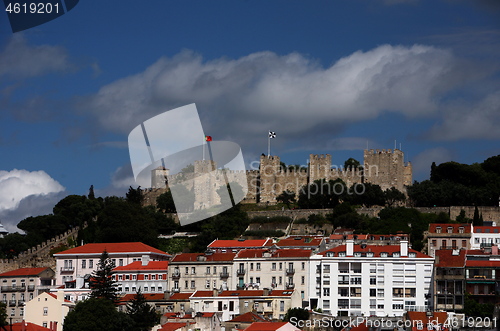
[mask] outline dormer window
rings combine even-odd
[[[340,257],[345,257],[346,256],[346,252],[339,252],[338,255]]]
[[[361,257],[362,256],[361,252],[355,252],[354,255],[354,257]]]
[[[388,257],[388,253],[386,252],[381,252],[380,255],[380,257]]]
[[[326,257],[334,257],[334,253],[332,252],[327,252],[326,255]]]
[[[441,233],[442,228],[440,227],[436,227],[436,233]]]
[[[460,227],[459,228],[459,233],[464,233],[464,227],[462,226]]]
[[[452,228],[451,226],[447,228],[447,232],[449,233],[453,233],[453,226]]]
[[[477,233],[481,233],[482,232],[481,229],[477,229],[476,231]]]
[[[400,257],[400,252],[395,252],[391,255],[394,257]]]
[[[411,252],[407,255],[411,258],[416,258],[416,253],[415,252]]]
[[[368,257],[373,257],[374,255],[374,253],[372,252],[367,252],[366,255]]]

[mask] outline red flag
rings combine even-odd
[[[210,136],[205,136],[205,140],[208,142],[212,141],[212,137]]]

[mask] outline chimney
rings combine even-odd
[[[497,255],[499,254],[498,250],[498,246],[496,245],[492,245],[492,249],[491,254],[493,255]]]
[[[56,294],[57,301],[62,302],[64,302],[64,292],[62,290],[58,290]]]
[[[53,331],[53,321],[50,321],[49,328],[51,331]]]
[[[26,331],[26,322],[24,319],[21,324],[21,331]]]
[[[263,296],[269,296],[271,293],[271,289],[267,288],[264,288],[263,291]]]
[[[58,322],[57,321],[53,321],[53,331],[57,331],[57,324]]]
[[[400,243],[400,255],[401,257],[405,257],[408,256],[408,241],[406,240],[401,240]]]
[[[346,256],[353,256],[354,254],[354,240],[352,239],[347,239],[346,242]]]
[[[147,266],[150,260],[150,259],[149,255],[142,255],[141,259],[142,263],[142,266]]]

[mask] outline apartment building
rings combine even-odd
[[[7,307],[7,317],[12,319],[13,322],[21,322],[25,317],[25,303],[41,293],[48,291],[54,286],[55,272],[50,268],[41,267],[43,268],[22,268],[0,274],[0,283],[1,281],[0,294],[3,302]]]
[[[267,249],[248,249],[239,251],[234,259],[234,273],[233,282],[230,287],[233,289],[262,289],[267,288],[279,290],[291,290],[295,289],[300,295],[301,299],[306,301],[306,306],[309,295],[309,270],[310,258],[313,253],[312,249],[279,249],[275,246]]]
[[[142,293],[146,294],[151,293],[159,293],[163,294],[168,288],[168,275],[167,273],[169,261],[148,261],[147,257],[139,261],[133,262],[124,266],[119,266],[115,268],[113,278],[118,284],[119,293],[126,295],[129,294],[134,294],[140,289]]]
[[[459,312],[464,308],[465,274],[466,254],[466,250],[460,250],[435,250],[435,273],[434,280],[435,284],[434,303],[434,308],[438,310]]]
[[[48,327],[52,326],[52,328],[58,331],[62,331],[64,319],[69,312],[75,305],[75,304],[65,299],[63,291],[58,291],[56,294],[47,292],[43,293],[26,303],[26,314],[25,321],[40,325],[44,327]]]
[[[311,308],[319,307],[326,313],[341,316],[403,316],[405,311],[426,311],[430,305],[434,258],[409,248],[407,241],[401,241],[399,245],[378,246],[374,245],[355,245],[353,240],[348,240],[346,244],[328,250],[316,255],[311,256],[309,292]]]
[[[221,322],[228,321],[239,315],[252,311],[265,317],[266,318],[275,320],[283,318],[288,309],[300,306],[301,300],[298,294],[295,290],[275,290],[266,289],[262,290],[248,290],[226,291],[218,292],[217,290],[209,291],[197,291],[190,297],[191,307],[195,313],[202,312],[210,312],[221,313]]]
[[[116,267],[125,266],[134,262],[143,260],[152,261],[167,261],[171,256],[165,252],[142,243],[138,242],[128,242],[124,243],[96,243],[88,244],[70,249],[59,253],[54,254],[56,261],[56,285],[63,285],[66,299],[73,301],[77,301],[85,299],[90,292],[88,282],[92,273],[97,269],[99,260],[102,253],[106,250]]]
[[[472,225],[467,223],[463,224],[434,223],[429,225],[429,229],[425,234],[427,241],[428,254],[433,257],[435,256],[435,251],[441,249],[470,249],[471,247]]]
[[[475,301],[479,303],[488,303],[496,305],[500,303],[500,297],[497,292],[500,287],[500,258],[498,246],[494,245],[493,246],[480,250],[471,250],[467,252],[465,267],[465,286],[466,290]]]
[[[236,254],[231,252],[220,253],[209,250],[205,253],[185,253],[179,254],[173,257],[168,266],[168,270],[169,280],[171,288],[171,292],[191,292],[202,289],[228,289],[232,282],[233,274],[233,260]]]
[[[500,226],[473,226],[473,230],[471,236],[471,249],[479,249],[485,247],[490,247],[493,245],[500,245]]]

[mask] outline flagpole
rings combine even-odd
[[[203,141],[202,148],[203,153],[202,151],[203,157],[202,159],[204,162],[205,158],[205,146],[206,140],[205,136]]]
[[[270,155],[270,143],[271,139],[270,134],[268,134],[268,158]],[[267,132],[271,132],[270,130]]]

